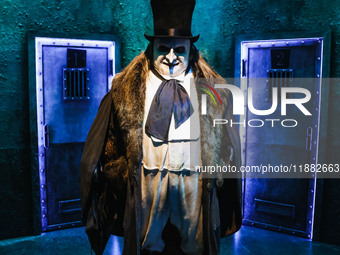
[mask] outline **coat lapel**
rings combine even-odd
[[[134,72],[136,76],[132,83],[129,83],[118,81],[116,85],[113,89],[113,100],[119,126],[123,139],[126,150],[126,155],[128,164],[128,168],[130,179],[136,172],[142,153],[143,126],[145,95],[145,82],[147,74],[142,70],[138,69]]]

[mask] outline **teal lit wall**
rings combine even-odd
[[[146,48],[147,44],[143,34],[152,32],[152,19],[149,1],[141,0],[86,0],[72,0],[68,1],[56,0],[33,0],[29,1],[19,0],[1,0],[0,9],[0,130],[0,167],[1,171],[0,186],[0,227],[0,239],[33,234],[33,213],[31,172],[30,167],[28,93],[28,66],[27,31],[32,30],[48,33],[52,38],[55,33],[72,34],[115,34],[121,38],[121,59],[122,67],[126,66],[139,52]],[[332,31],[331,66],[331,76],[340,77],[340,0],[304,0],[284,1],[262,0],[197,0],[193,21],[193,34],[201,34],[200,40],[196,44],[207,61],[224,77],[233,77],[234,73],[235,46],[234,41],[236,35],[244,34],[307,31]],[[326,180],[325,187],[323,209],[323,238],[329,240],[327,232],[335,240],[340,240],[340,209],[339,202],[335,203],[340,195],[338,180]],[[328,136],[328,162],[339,161],[340,143],[340,87],[330,86]]]

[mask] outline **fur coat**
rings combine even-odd
[[[103,98],[96,117],[92,125],[87,138],[81,161],[81,183],[82,217],[90,243],[96,254],[102,254],[111,234],[124,236],[124,255],[140,255],[141,205],[141,169],[144,109],[146,81],[150,68],[150,62],[144,53],[141,53],[120,73],[114,78],[110,92]],[[241,225],[241,196],[239,179],[225,179],[217,177],[211,178],[204,178],[202,188],[204,254],[210,255],[219,254],[219,239],[237,231]],[[201,147],[202,165],[226,165],[231,164],[240,167],[240,142],[237,126],[220,125],[213,128],[213,118],[233,119],[231,105],[228,99],[229,95],[226,91],[219,92],[223,103],[223,108],[208,103],[208,114],[200,116]],[[195,78],[212,78],[221,82],[221,78],[200,56],[192,68]],[[218,195],[221,225],[218,229],[214,229],[212,222],[214,208],[212,194]],[[231,162],[227,147],[233,146],[234,155]],[[199,102],[201,92],[197,89]],[[211,191],[216,187],[216,192]]]

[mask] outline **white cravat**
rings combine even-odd
[[[173,171],[179,171],[186,169],[195,171],[195,166],[199,165],[200,154],[199,156],[200,143],[199,138],[200,134],[199,121],[199,112],[197,94],[191,70],[185,75],[184,71],[181,75],[174,77],[185,89],[189,96],[194,110],[193,114],[181,125],[176,130],[173,114],[171,121],[169,131],[169,142],[163,142],[146,134],[144,129],[145,125],[152,101],[162,81],[151,70],[146,83],[146,92],[143,127],[143,166],[147,169],[157,169],[161,170],[166,169]],[[164,78],[169,79],[169,77],[165,77]]]

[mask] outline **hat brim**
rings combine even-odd
[[[156,38],[171,38],[186,39],[190,39],[192,43],[196,42],[199,38],[200,36],[199,34],[195,36],[175,36],[161,35],[153,36],[145,34],[144,33],[145,38],[149,41],[151,42],[152,41]]]

